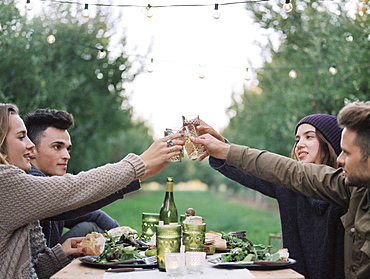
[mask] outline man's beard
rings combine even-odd
[[[370,173],[367,168],[366,165],[367,164],[362,164],[355,175],[349,176],[346,177],[346,185],[350,186],[359,187],[363,187],[370,188]]]
[[[367,183],[362,179],[360,179],[357,177],[349,179],[347,177],[346,184],[347,186],[354,187],[363,187],[370,188],[370,181],[367,181]]]

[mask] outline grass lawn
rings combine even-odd
[[[179,215],[185,213],[186,209],[190,207],[195,209],[197,215],[203,217],[207,226],[207,231],[211,230],[219,232],[242,231],[246,231],[247,237],[255,244],[268,244],[268,235],[271,233],[280,233],[280,221],[278,212],[271,210],[259,210],[238,202],[222,197],[211,192],[191,191],[175,191],[174,196]],[[157,191],[142,190],[126,195],[125,199],[117,201],[103,208],[105,212],[118,221],[120,225],[130,226],[135,229],[141,234],[141,212],[152,212],[159,213],[161,205],[163,201],[165,193],[164,191]]]

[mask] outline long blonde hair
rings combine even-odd
[[[18,110],[17,106],[12,104],[0,103],[0,163],[3,164],[8,164],[10,163],[9,159],[7,155],[7,149],[5,143],[6,137],[9,131],[10,125],[10,115],[16,115],[18,114]]]

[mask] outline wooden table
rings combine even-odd
[[[84,266],[78,259],[77,259],[50,278],[55,279],[104,279],[105,270],[101,269]],[[281,270],[261,271],[257,271],[251,270],[251,273],[258,279],[262,279],[260,278],[267,279],[300,279],[304,278],[304,276],[291,269],[279,269]],[[165,279],[170,278],[163,272],[163,278]],[[129,273],[125,273],[128,279]],[[200,276],[200,278],[206,278],[206,276]],[[179,278],[187,278],[185,276]]]

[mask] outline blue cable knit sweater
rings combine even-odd
[[[256,190],[265,195],[276,199],[279,207],[282,231],[283,246],[289,250],[290,258],[297,260],[297,263],[291,268],[304,275],[306,279],[339,279],[344,278],[344,229],[340,217],[347,212],[347,209],[335,206],[323,201],[313,199],[278,185],[273,184],[252,176],[247,175],[238,169],[230,166],[225,161],[210,157],[209,161],[210,166],[224,175],[246,187]]]

